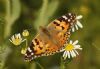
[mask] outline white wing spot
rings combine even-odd
[[[32,56],[34,53],[31,53]]]
[[[68,14],[71,16],[71,13]]]
[[[33,52],[32,51],[29,47],[28,50],[29,52]]]
[[[27,54],[24,55],[27,56]]]
[[[73,17],[69,18],[72,19],[72,18]]]
[[[72,20],[68,19],[68,23],[69,22]]]
[[[65,16],[61,16],[66,20],[69,19]]]

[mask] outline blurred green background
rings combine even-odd
[[[69,12],[72,12],[78,15],[83,15],[83,18],[79,21],[83,24],[84,28],[82,29],[80,29],[74,33],[72,35],[70,39],[75,40],[79,40],[79,44],[81,45],[83,49],[81,53],[80,51],[80,55],[75,58],[69,63],[66,66],[65,64],[65,69],[100,69],[100,0],[0,0],[0,69],[41,69],[39,65],[40,64],[43,68],[44,69],[62,69],[61,66],[61,59],[62,53],[53,55],[54,56],[42,57],[35,59],[35,62],[29,63],[25,62],[23,56],[20,52],[22,47],[22,46],[26,45],[23,43],[22,45],[18,46],[17,47],[10,43],[9,39],[13,34],[18,33],[23,33],[21,32],[25,29],[28,29],[30,33],[30,35],[28,39],[30,43],[33,38],[36,34],[38,30],[39,26],[46,26],[53,20]],[[67,63],[67,60],[66,61]]]

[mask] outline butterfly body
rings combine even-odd
[[[69,14],[64,15],[61,17],[57,19],[56,19],[52,22],[46,27],[44,28],[45,27],[40,27],[40,30],[36,37],[32,40],[31,44],[28,48],[25,55],[25,60],[29,60],[30,61],[37,57],[44,56],[46,56],[54,54],[60,52],[60,51],[64,46],[65,42],[67,42],[70,36],[70,31],[76,20],[75,21],[76,15],[72,13],[67,13]]]

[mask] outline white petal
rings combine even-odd
[[[67,56],[67,52],[65,51],[63,55],[63,57],[65,60]]]
[[[63,56],[64,58],[66,54],[66,50],[63,54]]]
[[[80,48],[80,45],[74,45],[75,49]]]
[[[74,57],[74,56],[71,50],[70,52],[72,57]]]
[[[67,55],[68,57],[67,50],[65,54],[67,58]]]
[[[70,44],[72,44],[72,40],[70,40]]]
[[[18,38],[18,36],[19,35],[15,34],[15,38]]]
[[[76,19],[80,19],[84,16],[80,15],[76,17]]]
[[[76,24],[81,28],[83,28],[82,24],[77,20],[77,23]]]
[[[11,43],[13,41],[9,39]]]
[[[82,50],[82,48],[77,48],[80,50]]]
[[[78,27],[76,23],[75,28],[76,26],[76,30],[78,30]]]
[[[70,58],[70,54],[68,50],[67,52],[68,58]]]
[[[73,56],[76,57],[76,55],[74,51],[72,49]]]
[[[12,40],[14,38],[14,34],[11,38]]]
[[[14,34],[11,38],[12,41],[16,40],[15,39]]]
[[[78,41],[77,39],[74,43],[73,41],[73,45],[75,45],[79,42]]]
[[[74,50],[77,55],[79,55],[79,53],[75,50]]]
[[[72,28],[72,32],[76,31],[75,30],[73,26]]]
[[[79,46],[81,45],[76,45],[75,44],[74,49],[78,49],[81,50],[83,49]]]
[[[17,33],[17,37],[20,38],[21,38],[20,32],[18,35]]]

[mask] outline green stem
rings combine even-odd
[[[26,37],[26,49],[28,46],[28,41]]]
[[[61,56],[61,62],[60,69],[65,69],[65,65],[63,61],[63,58]]]
[[[42,69],[44,69],[42,65],[37,62],[34,62]]]
[[[28,46],[28,41],[26,37],[23,41],[24,42],[25,40],[25,48],[29,47]]]

